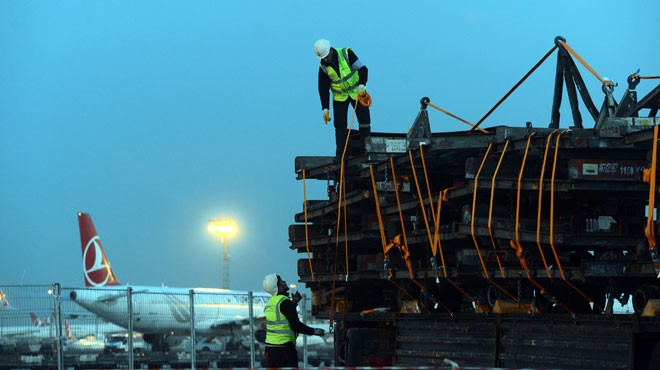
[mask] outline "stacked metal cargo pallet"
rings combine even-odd
[[[646,322],[641,330],[637,317],[614,318],[613,305],[631,303],[638,314],[660,294],[655,237],[655,192],[660,96],[660,85],[638,102],[634,89],[640,77],[633,74],[620,105],[613,100],[611,85],[604,85],[605,99],[601,111],[592,111],[594,128],[584,128],[578,113],[571,128],[558,128],[558,103],[553,108],[553,120],[548,128],[500,126],[459,132],[431,133],[427,110],[431,100],[423,97],[419,114],[407,134],[374,133],[367,142],[366,153],[337,160],[333,157],[298,157],[294,166],[299,181],[324,180],[328,189],[328,199],[306,201],[289,230],[291,248],[302,255],[297,267],[300,278],[313,292],[313,314],[334,320],[337,365],[382,364],[439,364],[444,356],[462,356],[468,366],[547,366],[542,361],[554,351],[561,351],[566,359],[562,368],[636,368],[649,363],[648,354],[653,350],[660,362],[660,329],[655,321]],[[355,343],[380,343],[375,351],[385,357],[365,361]],[[492,313],[522,314],[519,322],[492,317]],[[650,109],[649,117],[639,117],[640,109]],[[571,325],[575,325],[577,336],[570,341]],[[576,104],[574,88],[570,105]]]

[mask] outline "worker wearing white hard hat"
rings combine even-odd
[[[368,78],[368,69],[350,48],[333,48],[327,39],[318,39],[314,45],[314,52],[320,63],[318,74],[318,88],[323,114],[323,119],[326,124],[331,120],[329,110],[330,91],[332,91],[336,148],[336,156],[341,158],[346,144],[347,131],[347,118],[349,105],[355,110],[359,126],[359,139],[361,147],[355,150],[347,149],[347,156],[364,153],[366,139],[371,135],[369,107],[362,104],[357,104],[358,96],[366,95],[366,86]]]
[[[290,299],[288,293],[289,289],[288,285],[279,275],[272,273],[264,277],[263,284],[264,290],[272,296],[264,308],[266,320],[265,356],[268,368],[291,367],[298,367],[298,357],[295,345],[298,333],[302,334],[323,336],[326,332],[322,329],[310,327],[300,322],[296,309],[297,303],[301,297],[297,291]]]

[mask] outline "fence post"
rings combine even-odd
[[[194,298],[194,290],[190,288],[189,293],[190,317],[190,340],[191,350],[190,348],[191,354],[191,369],[194,370],[196,369],[196,350],[195,321]]]
[[[253,305],[254,307],[253,300],[253,292],[248,290],[248,307],[249,311],[248,315],[249,319],[249,328],[250,350],[250,368],[255,369],[255,356],[254,333],[254,324]]]
[[[61,306],[61,302],[60,298],[61,294],[61,288],[59,283],[54,283],[53,285],[54,307],[56,320],[57,350],[57,362],[58,370],[64,369],[64,358],[63,354],[62,333]]]
[[[133,320],[132,297],[132,293],[133,289],[131,287],[127,287],[127,302],[128,324],[128,354],[129,370],[134,370],[134,362],[133,341]]]

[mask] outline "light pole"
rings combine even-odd
[[[221,288],[229,289],[229,258],[230,260],[228,240],[235,232],[236,228],[233,221],[227,218],[220,219],[213,219],[208,222],[208,231],[220,237],[222,248],[222,283]]]

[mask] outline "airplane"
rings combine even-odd
[[[28,341],[36,342],[56,337],[56,329],[54,324],[54,313],[48,316],[40,319],[35,313],[29,313],[29,315],[32,325],[20,324],[15,324],[25,318],[24,313],[17,312],[10,318],[5,319],[0,328],[0,342],[5,343],[27,342]]]
[[[88,335],[82,338],[77,338],[73,332],[69,323],[68,320],[65,320],[65,329],[66,339],[63,343],[63,349],[65,353],[86,354],[94,354],[103,352],[105,348],[105,338],[101,339],[93,335]]]
[[[123,285],[117,279],[89,213],[78,212],[78,218],[80,231],[85,289],[71,291],[69,297],[77,304],[107,321],[128,329],[128,285]],[[176,288],[157,286],[130,286],[132,290],[132,325],[134,330],[143,333],[144,339],[156,349],[161,347],[168,336],[190,334],[191,311],[189,305],[189,296],[190,288]],[[232,337],[249,325],[248,292],[211,288],[193,288],[195,305],[195,327],[196,335],[205,336],[218,335]],[[253,293],[253,313],[255,318],[263,318],[263,308],[271,297],[266,293]]]
[[[35,327],[42,327],[51,326],[53,323],[55,318],[55,314],[54,313],[48,316],[43,319],[39,318],[35,313],[30,312],[29,315],[32,322]]]
[[[0,290],[0,310],[10,309],[11,308],[7,299],[6,300],[6,296],[2,290]]]
[[[25,308],[17,307],[10,305],[5,292],[0,292],[0,301],[7,308],[0,317],[0,344],[18,345],[19,351],[34,353],[54,348],[54,344],[57,339],[57,320],[54,312],[41,316],[34,312],[26,312]],[[62,335],[64,350],[70,353],[83,354],[96,353],[103,350],[106,336],[125,331],[125,329],[110,323],[103,322],[95,315],[91,313],[87,315],[74,315],[75,323],[71,325],[69,320],[65,320],[62,329],[66,336]],[[73,328],[79,333],[86,333],[80,340],[73,335]],[[29,317],[30,324],[26,323]]]

